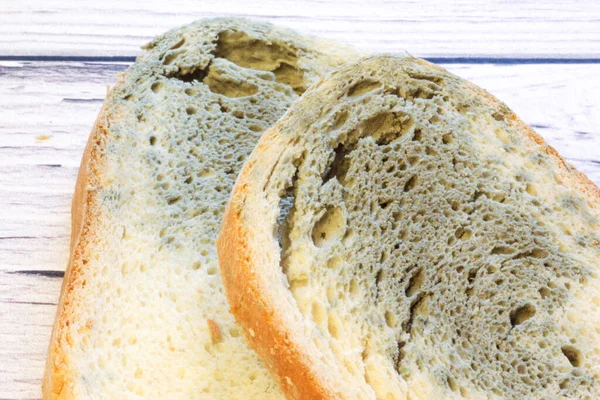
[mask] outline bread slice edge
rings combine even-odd
[[[62,342],[69,340],[63,336],[64,317],[73,311],[70,307],[71,296],[73,288],[72,282],[76,277],[80,267],[79,263],[86,252],[86,239],[91,233],[90,226],[93,225],[94,218],[89,206],[96,201],[94,191],[87,188],[94,182],[93,170],[99,161],[99,156],[96,150],[99,139],[107,134],[106,123],[107,125],[106,105],[103,105],[89,136],[83,154],[76,182],[71,208],[70,256],[64,276],[59,297],[55,320],[52,330],[48,352],[42,384],[42,394],[44,399],[76,399],[69,386],[69,363],[64,358]]]

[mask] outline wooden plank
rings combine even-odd
[[[62,276],[68,257],[68,241],[70,218],[70,202],[81,155],[88,134],[105,94],[107,83],[114,82],[116,72],[124,69],[126,65],[103,65],[79,63],[1,63],[0,69],[0,210],[0,319],[0,399],[39,399],[41,395],[41,380],[51,327],[54,317]]]
[[[0,67],[0,107],[1,111],[0,136],[0,196],[0,241],[0,271],[13,270],[51,270],[64,269],[67,258],[71,197],[83,147],[106,92],[106,85],[115,81],[115,73],[125,68],[126,64],[46,63],[3,63]]]
[[[61,282],[60,275],[66,265],[68,254],[70,200],[82,151],[106,91],[106,83],[115,83],[115,74],[127,68],[125,63],[96,63],[0,62],[0,399],[39,399],[43,364]],[[600,117],[597,108],[600,103],[600,65],[456,65],[445,65],[452,71],[479,84],[503,100],[574,164],[589,175],[596,183],[600,183]]]
[[[41,381],[49,337],[49,330],[54,318],[55,305],[7,302],[2,301],[0,305],[0,319],[1,323],[0,336],[0,387],[0,399],[41,399]]]
[[[132,56],[140,54],[140,46],[156,35],[174,27],[200,18],[222,16],[256,18],[284,25],[299,31],[340,40],[370,51],[396,52],[405,49],[417,56],[448,56],[553,57],[600,58],[600,2],[593,0],[572,2],[556,0],[541,2],[535,0],[491,2],[464,0],[450,2],[413,0],[400,3],[388,0],[365,1],[359,0],[309,0],[305,1],[285,0],[227,0],[204,2],[149,0],[142,2],[131,0],[107,0],[99,2],[78,2],[75,8],[72,1],[60,0],[50,2],[43,0],[3,0],[0,5],[0,55]]]

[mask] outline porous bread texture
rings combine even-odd
[[[283,396],[254,352],[250,350],[229,309],[221,282],[215,246],[222,213],[238,171],[263,131],[281,116],[305,88],[334,67],[356,56],[352,50],[334,44],[303,37],[268,24],[236,19],[215,19],[199,21],[166,33],[146,46],[147,51],[123,74],[107,98],[87,145],[73,203],[72,251],[50,345],[43,390],[44,399],[277,399]]]
[[[600,286],[598,270],[600,257],[600,190],[566,162],[503,104],[481,89],[433,64],[411,57],[377,56],[343,67],[311,89],[263,137],[241,171],[225,215],[218,247],[223,278],[232,311],[263,360],[277,375],[288,398],[369,399],[600,399]]]

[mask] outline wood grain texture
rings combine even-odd
[[[88,134],[103,100],[107,83],[114,82],[116,72],[123,70],[126,65],[71,63],[18,63],[6,62],[0,64],[0,399],[37,399],[41,397],[41,377],[62,276],[68,257],[70,222],[70,203],[79,162]]]
[[[0,399],[36,399],[40,397],[40,387],[44,361],[61,282],[60,276],[67,263],[70,222],[70,203],[80,159],[87,137],[105,96],[107,84],[116,82],[116,74],[128,67],[125,63],[37,62],[0,62]],[[504,101],[569,160],[590,176],[593,181],[600,184],[600,114],[597,109],[600,101],[600,65],[444,65],[451,71],[484,87]]]
[[[0,55],[132,56],[140,53],[139,45],[168,29],[204,17],[228,16],[257,18],[288,26],[299,31],[336,39],[373,51],[396,52],[404,48],[416,56],[480,56],[600,58],[600,2],[593,0],[572,1],[556,0],[490,1],[464,0],[447,2],[422,0],[399,1],[387,0],[364,1],[360,0],[266,0],[256,1],[234,0],[206,1],[164,0],[106,0],[99,2],[74,2],[66,0],[1,0],[0,5]]]

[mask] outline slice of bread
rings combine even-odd
[[[241,172],[225,215],[218,248],[224,282],[231,307],[252,345],[275,375],[289,398],[302,399],[502,399],[599,399],[600,395],[600,190],[572,167],[503,104],[483,90],[437,66],[411,57],[377,56],[344,67],[311,89],[264,135]]]
[[[200,21],[164,34],[146,46],[147,52],[121,76],[117,85],[110,92],[91,135],[83,159],[73,205],[72,254],[65,278],[49,353],[43,389],[45,399],[261,399],[283,398],[280,392],[244,338],[229,309],[220,278],[215,245],[221,217],[237,172],[264,130],[275,122],[307,87],[332,68],[355,56],[353,51],[336,44],[305,38],[271,25],[240,20],[216,19]]]

